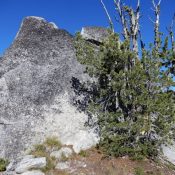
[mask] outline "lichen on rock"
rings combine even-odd
[[[26,149],[30,149],[31,146],[40,143],[48,137],[55,136],[64,144],[73,145],[77,153],[81,149],[86,149],[94,145],[98,142],[98,135],[94,132],[93,128],[86,127],[84,123],[88,120],[88,116],[85,113],[78,110],[73,101],[74,99],[78,98],[76,93],[74,92],[72,79],[75,78],[81,81],[87,80],[88,76],[84,72],[84,67],[76,60],[74,44],[74,37],[64,30],[58,28],[54,25],[41,18],[35,17],[26,17],[23,21],[19,31],[14,41],[10,47],[5,53],[0,62],[0,147],[0,156],[12,160],[23,155]]]

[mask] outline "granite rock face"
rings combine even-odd
[[[166,159],[170,162],[175,165],[175,142],[173,142],[172,145],[162,145],[162,148],[163,154],[165,158]]]
[[[88,148],[98,142],[98,137],[93,128],[88,128],[84,125],[88,118],[83,112],[79,112],[74,104],[74,99],[78,98],[74,92],[72,79],[77,79],[81,81],[87,80],[88,76],[83,73],[84,67],[77,62],[73,45],[74,39],[69,33],[64,30],[58,29],[55,24],[46,22],[44,19],[37,17],[26,17],[23,21],[19,31],[14,41],[9,49],[5,53],[0,62],[0,157],[12,159],[23,155],[25,151],[35,144],[41,143],[47,137],[54,136],[58,137],[63,144],[73,145],[75,152]]]
[[[83,38],[92,42],[94,42],[98,44],[99,43],[103,42],[109,35],[109,33],[107,29],[100,27],[83,27],[81,31],[81,34]]]
[[[24,173],[20,174],[23,175],[46,175],[44,173],[38,170],[31,170],[33,171],[28,171]]]

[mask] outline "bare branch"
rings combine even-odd
[[[120,21],[115,15],[115,19],[117,23],[120,23]]]
[[[129,37],[129,31],[128,30],[126,17],[124,12],[123,5],[121,2],[121,0],[114,0],[114,1],[116,8],[117,11],[119,15],[121,22],[123,30],[123,35],[125,39],[128,39]]]
[[[150,16],[148,17],[150,21],[154,24],[155,24],[155,20],[154,22],[153,19],[152,20]]]
[[[175,20],[175,12],[172,19],[171,28],[175,27],[174,26]]]
[[[158,4],[160,7],[161,1],[161,0],[159,0]]]
[[[174,53],[175,51],[175,46],[174,35],[173,30],[175,23],[175,13],[174,13],[171,24],[169,28],[167,28],[167,30],[169,33],[171,41],[172,49]]]
[[[161,0],[159,0],[159,1],[156,5],[155,0],[152,0],[153,6],[155,9],[158,5],[159,7],[161,3]]]
[[[155,9],[156,7],[156,5],[154,0],[152,0],[153,6]]]
[[[134,9],[124,5],[121,0],[114,0],[114,1],[116,8],[117,11],[120,18],[121,24],[122,24],[123,32],[124,39],[126,39],[130,40],[132,48],[132,49],[137,55],[138,56],[139,49],[138,46],[139,25],[140,13],[140,0],[137,0],[137,6],[135,10]],[[135,63],[135,60],[132,60],[134,66]]]
[[[156,51],[158,52],[160,44],[160,36],[159,32],[160,22],[160,6],[161,0],[159,0],[159,1],[156,5],[155,0],[152,0],[152,2],[154,9],[155,16],[155,20],[154,25],[155,23],[154,30],[155,35],[154,39],[154,43]]]
[[[140,0],[138,0],[137,5],[137,12],[139,12],[140,6]]]
[[[140,0],[138,0],[136,12],[136,14],[137,23],[138,25],[138,21],[140,17]]]
[[[145,42],[144,44],[142,37],[140,29],[138,32],[139,33],[140,41],[141,49],[143,50],[145,47]]]
[[[104,9],[106,14],[109,21],[110,27],[113,33],[114,33],[114,26],[111,18],[105,5],[103,1],[104,0],[100,0],[101,3]]]
[[[135,11],[131,8],[128,8],[127,11],[129,15],[130,21],[130,27],[131,37],[132,41],[133,51],[137,53],[138,56],[138,50],[139,52],[138,45],[138,41],[139,27],[140,11],[140,0],[138,0],[137,7]]]

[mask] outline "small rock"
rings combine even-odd
[[[11,161],[6,168],[7,173],[8,172],[16,170],[15,169],[15,164],[16,162],[15,161]]]
[[[80,131],[74,135],[75,136],[71,138],[70,137],[69,142],[64,143],[68,145],[73,145],[73,150],[76,152],[74,153],[78,153],[82,150],[85,150],[90,148],[95,144],[93,143],[97,143],[99,142],[99,138],[95,136],[97,134],[93,133],[89,133],[83,130]]]
[[[24,157],[21,161],[21,162],[18,163],[16,168],[15,171],[15,172],[20,174],[25,172],[31,169],[35,169],[33,168],[37,169],[42,168],[46,166],[46,159],[45,157],[35,158],[31,157],[33,156],[26,156],[28,157]]]
[[[76,161],[74,162],[76,167],[79,168],[85,168],[87,166],[84,162],[78,161]]]
[[[18,175],[16,173],[12,171],[10,172],[6,172],[8,171],[0,173],[0,175]]]
[[[63,155],[67,158],[71,156],[73,153],[72,149],[67,147],[64,147],[62,148],[58,151],[53,151],[50,155],[51,157],[55,157],[56,159],[61,160],[61,159]]]
[[[56,165],[55,169],[62,170],[68,169],[70,167],[70,163],[68,162],[60,162]]]
[[[25,159],[35,158],[34,157],[34,155],[26,155],[22,158]]]
[[[166,159],[171,162],[171,163],[175,165],[175,142],[171,145],[162,145],[162,149],[165,159]]]
[[[38,170],[34,170],[32,171],[28,171],[21,174],[22,175],[46,175],[44,173]]]

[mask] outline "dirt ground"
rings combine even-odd
[[[64,162],[69,164],[69,168],[64,171],[58,171],[54,170],[54,171],[48,173],[47,175],[175,175],[175,172],[171,166],[163,165],[159,163],[156,163],[150,160],[134,161],[130,159],[127,157],[118,158],[114,158],[104,157],[104,156],[101,152],[94,148],[85,152],[83,152],[78,155],[74,155],[70,158]]]

